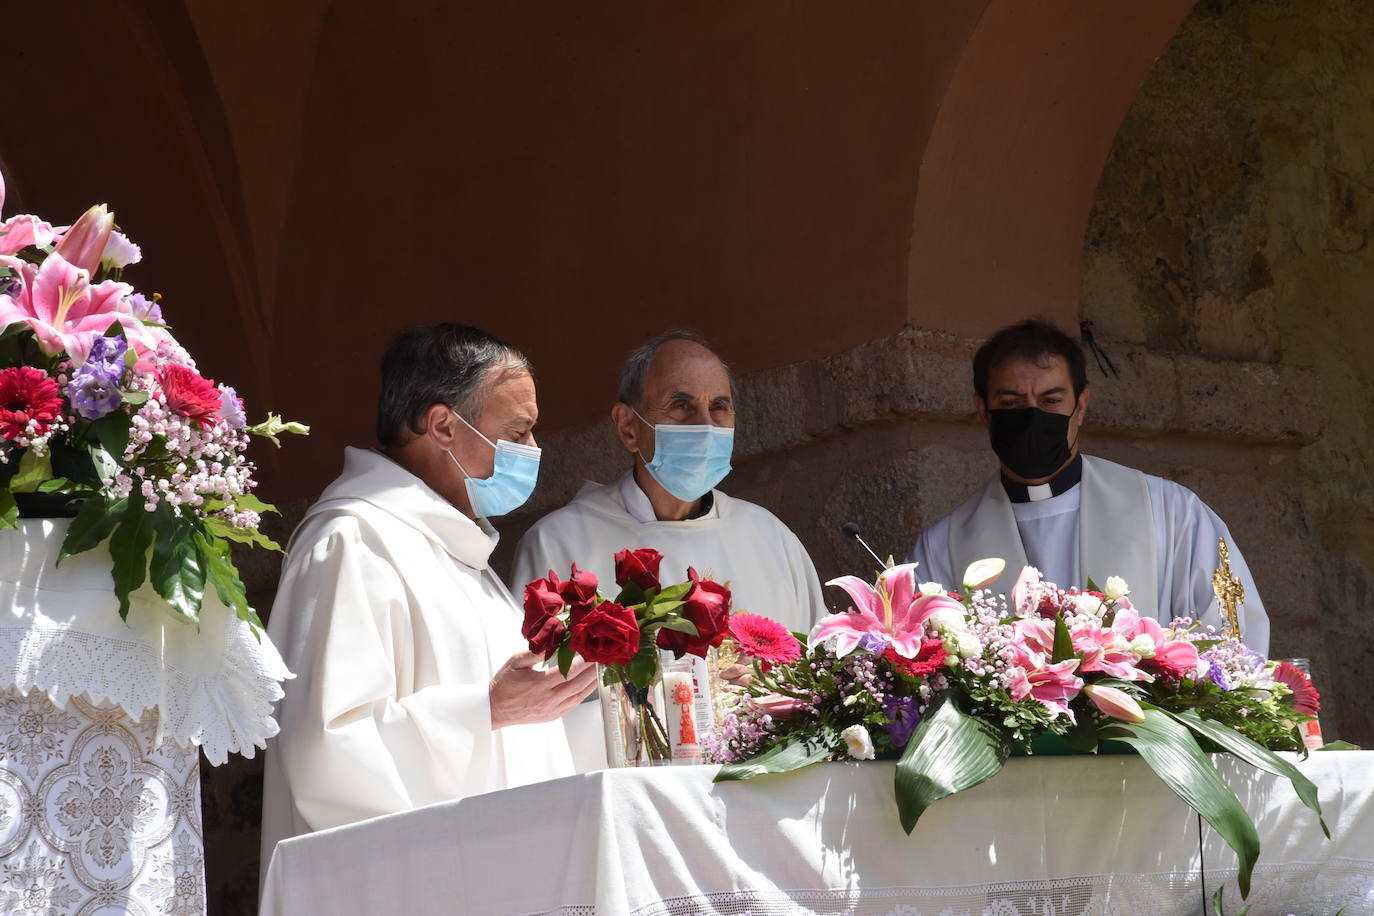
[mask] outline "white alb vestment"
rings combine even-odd
[[[733,608],[767,616],[795,631],[809,631],[816,620],[827,614],[815,568],[797,537],[768,510],[713,489],[711,509],[701,518],[659,522],[630,472],[619,481],[606,485],[587,483],[570,504],[545,516],[528,531],[517,546],[510,590],[519,595],[527,582],[546,575],[551,570],[566,579],[572,563],[597,575],[603,595],[613,598],[616,593],[614,555],[622,549],[653,548],[663,554],[659,579],[665,584],[686,581],[688,566],[730,586]]]
[[[268,750],[265,776],[262,861],[265,869],[277,840],[425,805],[572,774],[572,764],[562,722],[491,729],[488,688],[494,673],[515,653],[527,647],[520,635],[521,611],[487,563],[498,536],[489,526],[476,524],[410,472],[378,452],[348,448],[342,474],[325,491],[293,535],[268,630],[297,679],[289,683],[280,707],[281,732]]]
[[[1221,628],[1224,622],[1211,580],[1218,565],[1218,537],[1224,537],[1230,548],[1231,570],[1242,582],[1246,598],[1239,610],[1243,642],[1250,648],[1268,654],[1269,621],[1247,565],[1224,522],[1191,491],[1176,483],[1100,459],[1083,456],[1083,480],[1062,494],[1028,502],[1011,503],[999,478],[921,534],[909,558],[919,563],[916,578],[958,588],[965,566],[982,557],[999,556],[1007,561],[1007,573],[990,588],[1008,593],[1022,562],[1039,568],[1046,579],[1062,587],[1083,586],[1090,575],[1101,588],[1108,576],[1122,576],[1132,589],[1131,599],[1137,610],[1166,623],[1174,617],[1189,616]]]

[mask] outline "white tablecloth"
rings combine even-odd
[[[714,766],[602,771],[448,803],[289,840],[278,846],[267,880],[263,914],[443,913],[504,914],[830,914],[900,916],[1046,916],[1199,913],[1219,882],[1235,883],[1235,858],[1137,757],[1014,758],[996,779],[931,807],[909,838],[897,824],[891,763],[831,764],[743,783],[713,784]],[[1374,913],[1374,752],[1324,752],[1299,765],[1315,780],[1334,839],[1328,842],[1286,782],[1222,758],[1223,774],[1258,821],[1263,845],[1251,892],[1251,913]]]

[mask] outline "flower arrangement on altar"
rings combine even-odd
[[[1220,749],[1291,781],[1301,800],[1321,818],[1314,785],[1275,750],[1303,750],[1299,726],[1315,717],[1320,699],[1303,671],[1267,660],[1230,635],[1179,617],[1167,628],[1131,607],[1128,584],[1113,576],[1103,588],[1061,589],[1027,566],[1006,599],[987,588],[1005,570],[1003,560],[975,562],[965,574],[962,595],[935,583],[916,583],[915,564],[889,565],[872,585],[851,575],[829,582],[847,591],[854,607],[820,621],[810,636],[808,651],[792,660],[773,659],[739,639],[739,651],[755,661],[754,677],[732,706],[707,749],[707,758],[724,764],[716,780],[745,779],[829,760],[897,757],[895,792],[902,824],[909,834],[930,804],[995,776],[1015,748],[1032,753],[1055,741],[1082,752],[1097,752],[1117,741],[1134,748],[1170,788],[1207,820],[1239,855],[1241,892],[1245,895],[1260,845],[1254,823],[1204,753]]]
[[[123,269],[141,260],[141,249],[115,228],[113,215],[104,205],[92,207],[70,227],[56,227],[34,215],[14,215],[0,224],[0,528],[16,528],[21,515],[74,516],[57,560],[89,550],[108,541],[121,616],[128,616],[130,595],[147,581],[176,613],[197,621],[207,585],[241,618],[262,627],[248,602],[230,553],[230,541],[281,549],[257,530],[261,513],[276,510],[253,495],[255,467],[245,453],[253,434],[277,442],[279,433],[307,434],[308,428],[270,414],[264,422],[249,426],[242,401],[233,388],[204,377],[165,323],[159,295],[145,296],[123,280]]]

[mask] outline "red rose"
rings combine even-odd
[[[567,630],[557,616],[545,616],[536,631],[532,633],[528,632],[530,622],[528,617],[523,631],[528,643],[530,652],[540,655],[546,660],[553,656],[558,650],[562,643]]]
[[[694,584],[684,597],[678,613],[697,627],[699,633],[695,636],[666,628],[658,629],[656,642],[659,647],[673,652],[677,659],[688,653],[704,658],[708,648],[718,646],[729,633],[728,624],[731,600],[730,590],[717,582],[698,578],[695,570],[689,568],[689,575]]]
[[[524,597],[525,618],[521,628],[522,636],[530,643],[530,651],[550,657],[557,649],[567,628],[557,618],[565,604],[558,590],[559,582],[556,575],[551,570],[548,577],[534,580],[525,586]]]
[[[44,372],[32,366],[19,366],[0,370],[0,437],[13,440],[21,436],[33,436],[45,434],[54,422],[61,418],[62,402],[57,383]]]
[[[573,607],[570,619],[571,627],[570,646],[577,654],[589,661],[607,665],[627,665],[639,649],[640,633],[633,610],[607,600],[596,605],[588,604]]]
[[[594,574],[585,570],[579,570],[575,562],[572,566],[570,579],[556,586],[565,603],[571,605],[585,604],[595,599],[597,595],[598,581]]]
[[[664,555],[651,548],[640,548],[635,550],[623,549],[615,555],[615,575],[617,584],[622,587],[628,582],[633,582],[644,590],[661,588],[659,577],[659,567]]]

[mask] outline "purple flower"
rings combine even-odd
[[[1223,690],[1230,690],[1230,687],[1225,676],[1223,669],[1216,659],[1208,659],[1209,666],[1205,676]]]
[[[120,383],[124,370],[123,358],[127,348],[127,342],[121,337],[100,336],[93,340],[88,358],[74,373],[68,389],[68,397],[79,414],[88,419],[99,419],[119,407],[122,402]]]
[[[904,747],[921,719],[916,697],[900,697],[890,694],[883,700],[883,711],[890,721],[882,726],[891,739],[894,747]]]
[[[877,633],[869,631],[860,638],[857,643],[857,648],[872,654],[881,654],[889,644],[889,640]]]
[[[165,324],[158,302],[154,300],[149,300],[140,293],[133,293],[128,299],[133,315],[143,321],[158,324]]]
[[[221,406],[218,414],[233,429],[243,429],[246,425],[246,416],[243,408],[242,399],[237,396],[235,389],[228,385],[220,384],[219,389],[221,393]]]

